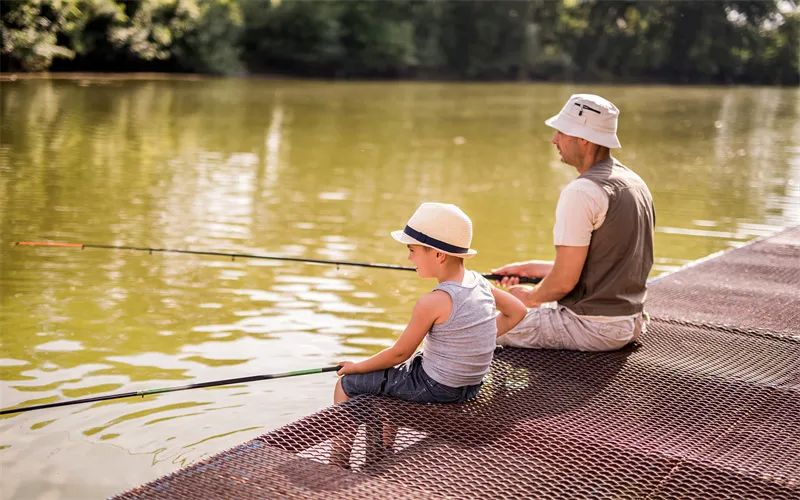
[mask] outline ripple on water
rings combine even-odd
[[[235,290],[229,291],[235,295],[244,296],[249,297],[251,301],[268,302],[278,302],[286,298],[286,296],[271,290],[269,290],[235,289]],[[226,292],[230,290],[222,290]]]
[[[0,358],[0,367],[9,366],[21,366],[29,364],[29,362],[27,361],[17,359],[9,358]]]
[[[67,340],[56,340],[35,346],[37,350],[62,352],[79,351],[84,349],[83,343],[77,341]]]
[[[52,420],[47,420],[34,423],[30,427],[31,430],[35,430],[40,429],[49,425],[56,421],[56,419],[50,419]]]
[[[323,192],[319,193],[318,197],[320,200],[335,201],[340,201],[348,199],[349,193],[342,191],[337,192]]]
[[[140,421],[144,418],[157,413],[163,413],[201,406],[206,406],[212,404],[207,402],[182,402],[163,405],[156,407],[148,408],[134,411],[112,419],[101,425],[84,430],[83,435],[90,436],[103,432],[109,428],[123,423],[135,420]]]
[[[249,361],[254,358],[239,358],[227,359],[213,358],[196,355],[181,358],[182,361],[192,362],[201,364],[212,367],[240,365]]]

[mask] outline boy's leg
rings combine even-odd
[[[356,436],[356,429],[351,430],[347,429],[342,429],[340,433],[331,439],[331,450],[329,460],[329,464],[345,468],[349,468],[350,464],[350,457],[354,440]]]
[[[349,400],[351,396],[362,394],[380,394],[386,383],[385,381],[389,371],[397,369],[392,368],[364,374],[353,374],[340,377],[335,387],[334,394],[334,403],[340,403]],[[332,445],[329,463],[345,468],[349,468],[352,448],[357,432],[357,426],[352,428],[348,427],[341,430],[339,434],[330,441]]]
[[[331,450],[329,463],[343,468],[349,468],[349,464],[352,448],[356,435],[356,429],[351,429],[348,425],[340,430],[339,434],[333,437],[331,441]],[[348,400],[350,399],[342,386],[342,378],[340,377],[337,381],[334,392],[334,405]]]
[[[383,446],[386,451],[392,450],[396,437],[398,431],[398,427],[390,420],[388,415],[383,415],[381,420],[382,426],[382,442]]]
[[[337,381],[334,392],[334,405],[348,400],[349,398],[342,387],[342,380],[340,377]]]

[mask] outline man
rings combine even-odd
[[[522,322],[497,341],[499,345],[518,347],[602,351],[617,349],[637,339],[646,323],[644,308],[647,277],[653,264],[653,229],[655,217],[651,193],[640,177],[611,156],[610,149],[622,147],[616,135],[619,109],[601,96],[586,94],[572,95],[559,113],[544,122],[556,130],[552,140],[563,162],[574,167],[580,175],[563,189],[558,202],[554,230],[555,262],[528,261],[509,264],[493,271],[499,274],[544,278],[536,287],[522,286],[516,277],[510,276],[500,282],[530,308]],[[556,308],[539,306],[556,301]]]

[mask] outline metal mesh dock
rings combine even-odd
[[[653,319],[640,345],[608,353],[505,349],[496,354],[488,380],[477,399],[464,405],[422,405],[374,397],[358,397],[305,418],[126,493],[118,498],[485,498],[508,497],[561,498],[800,498],[800,227],[698,263],[659,280],[650,286],[648,308]]]

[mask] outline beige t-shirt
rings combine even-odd
[[[554,246],[589,246],[591,239],[592,232],[601,226],[605,219],[608,209],[608,195],[599,185],[588,179],[578,179],[572,181],[561,192],[556,209],[556,219],[553,231]],[[605,316],[579,315],[566,309],[571,313],[584,319],[605,323],[623,320],[638,317],[640,313],[623,316]]]
[[[553,236],[554,246],[589,246],[592,232],[601,226],[605,218],[608,208],[608,195],[599,185],[588,179],[578,179],[572,181],[561,192],[556,209],[556,215]]]

